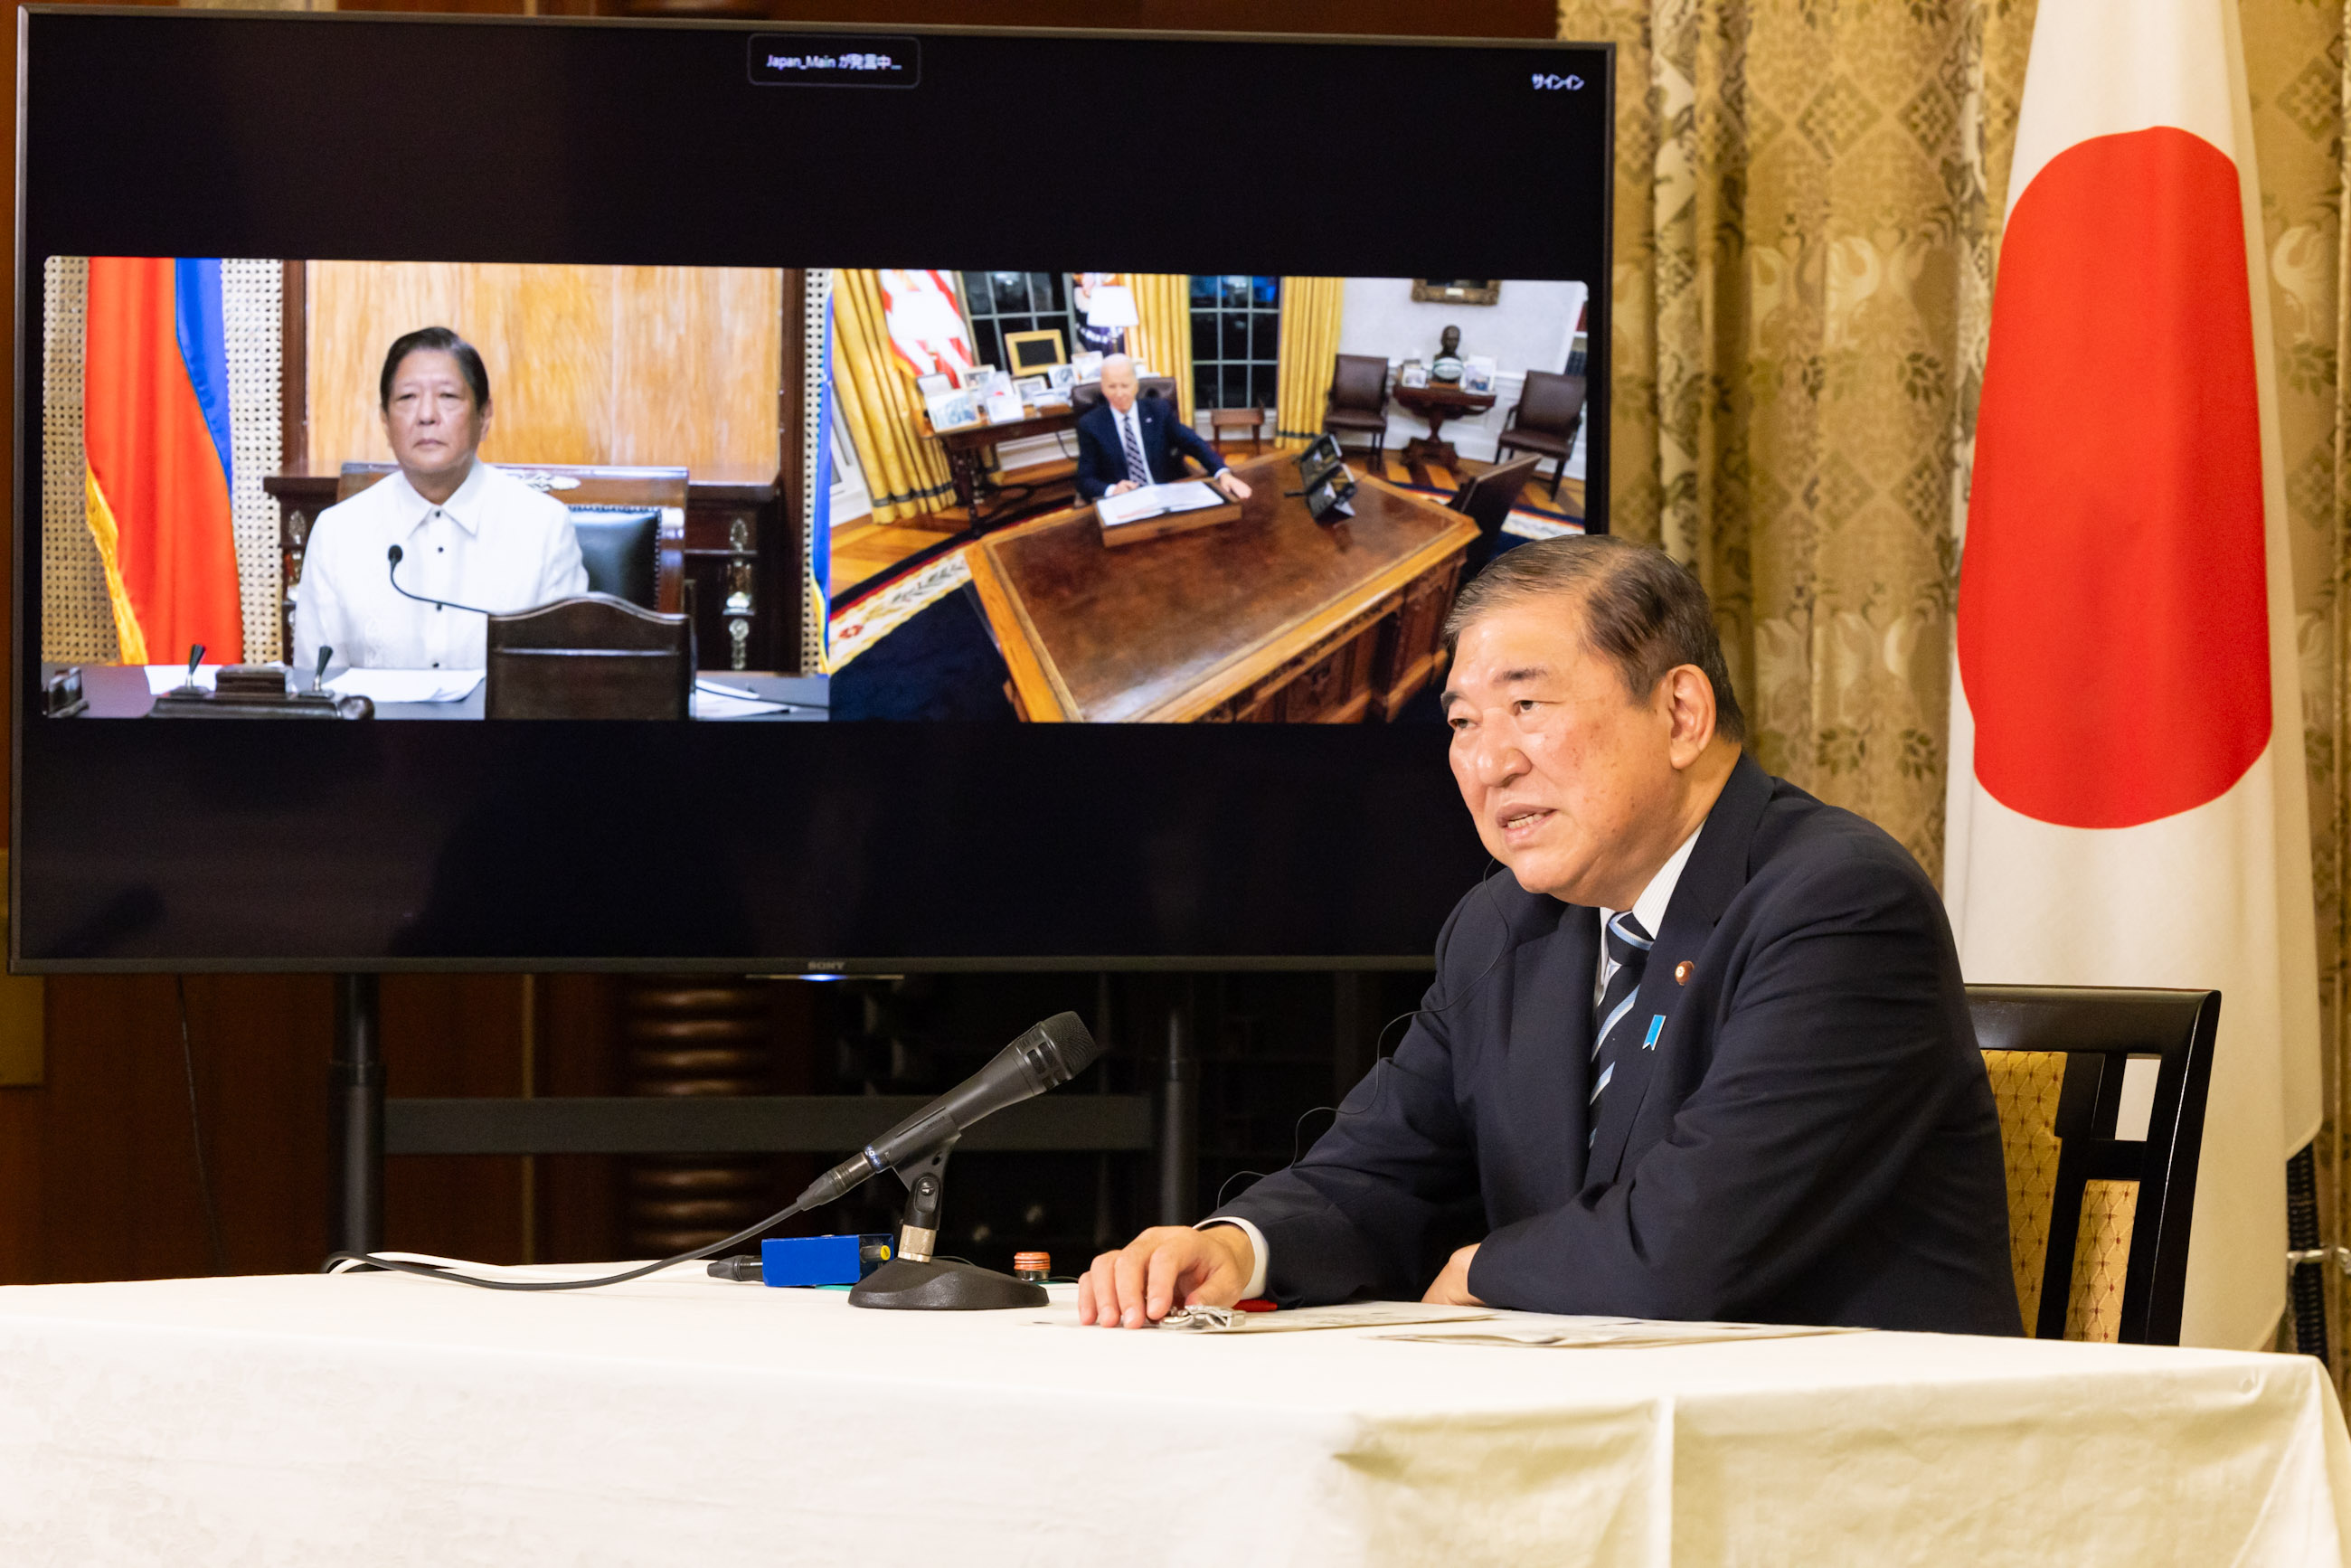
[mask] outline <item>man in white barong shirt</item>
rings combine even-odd
[[[296,668],[314,668],[321,647],[332,648],[331,664],[367,669],[481,669],[486,662],[486,615],[518,612],[588,591],[588,579],[568,507],[476,457],[493,413],[486,372],[477,350],[444,328],[427,328],[396,340],[386,359],[380,387],[381,418],[401,470],[319,515],[308,538],[294,616]],[[402,553],[396,570],[388,556],[395,544]]]

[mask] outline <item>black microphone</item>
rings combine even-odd
[[[399,584],[396,574],[397,567],[403,559],[403,550],[400,545],[394,544],[388,548],[388,574],[391,584],[395,591],[416,601],[432,604],[439,608],[449,608],[486,615],[494,613],[478,608],[416,594]]]
[[[801,1212],[833,1202],[872,1176],[927,1155],[984,1117],[1067,1082],[1095,1061],[1101,1050],[1075,1012],[1063,1012],[1038,1024],[1009,1044],[971,1078],[869,1144],[863,1150],[820,1176],[800,1194],[794,1207]]]

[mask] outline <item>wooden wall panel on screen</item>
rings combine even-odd
[[[613,368],[617,293],[613,268],[599,267],[526,267],[487,265],[472,267],[475,319],[487,340],[473,339],[490,364],[497,413],[483,453],[491,461],[518,464],[607,464],[622,421],[615,415]]]
[[[776,476],[779,455],[775,404],[782,353],[780,310],[782,276],[772,269],[620,267],[613,402],[630,412],[611,462],[653,465],[685,463],[698,478],[765,481]]]
[[[778,464],[774,398],[779,372],[779,274],[767,269],[312,262],[308,277],[310,471],[333,472],[346,460],[390,460],[377,408],[381,356],[396,337],[423,325],[446,325],[475,343],[490,372],[495,416],[484,455],[503,463],[684,465],[698,477],[772,479]]]

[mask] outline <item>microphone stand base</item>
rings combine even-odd
[[[899,1258],[875,1270],[852,1290],[848,1298],[852,1307],[897,1310],[971,1311],[1046,1306],[1050,1299],[1044,1287],[969,1264],[935,1260],[918,1262]]]

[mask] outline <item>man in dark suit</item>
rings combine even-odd
[[[1087,503],[1150,484],[1185,478],[1186,455],[1200,463],[1220,489],[1236,500],[1246,499],[1250,487],[1230,473],[1217,452],[1178,417],[1176,408],[1165,399],[1138,400],[1139,382],[1131,359],[1122,354],[1104,359],[1100,372],[1103,402],[1081,418],[1077,426],[1079,447],[1075,481],[1079,497]]]
[[[1768,775],[1740,750],[1744,727],[1701,589],[1657,550],[1604,538],[1555,540],[1507,552],[1464,589],[1448,626],[1457,643],[1445,695],[1455,776],[1488,849],[1513,875],[1489,877],[1458,904],[1437,942],[1438,977],[1397,1050],[1348,1095],[1332,1127],[1295,1166],[1258,1184],[1199,1228],[1158,1228],[1096,1260],[1080,1289],[1083,1321],[1143,1327],[1173,1307],[1269,1294],[1286,1306],[1366,1298],[1426,1300],[1566,1312],[2018,1334],[1999,1125],[1939,896],[1913,858],[1879,829]]]

